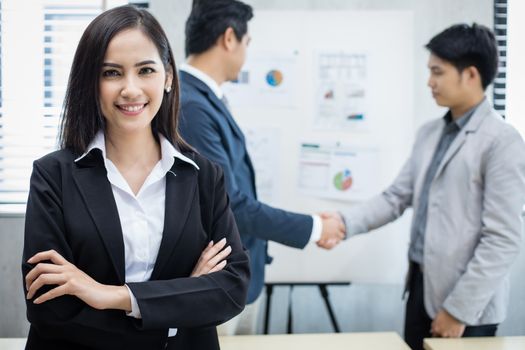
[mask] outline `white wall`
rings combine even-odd
[[[523,84],[525,76],[525,65],[522,63],[525,62],[525,40],[522,39],[525,32],[525,1],[521,0],[509,0],[508,9],[508,41],[512,46],[509,47],[507,55],[507,96],[506,115],[509,122],[517,127],[523,137],[525,137],[525,100],[523,97],[525,94],[525,88]]]

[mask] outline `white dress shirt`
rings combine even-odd
[[[104,163],[115,200],[122,228],[125,253],[125,283],[147,281],[151,276],[157,257],[161,242],[164,227],[166,180],[166,176],[172,173],[171,169],[176,158],[191,164],[199,169],[197,165],[190,159],[181,154],[167,139],[160,135],[161,158],[148,176],[136,196],[129,185],[112,161],[107,158],[104,133],[99,131],[82,156],[75,160],[75,162],[81,159],[93,149],[100,149],[103,155]],[[142,318],[136,298],[128,287],[131,300],[132,309],[128,316],[138,318]],[[178,329],[169,329],[169,336],[175,336]]]
[[[209,87],[219,100],[222,100],[224,96],[224,93],[217,82],[208,75],[200,70],[186,63],[180,64],[179,70],[183,71],[193,76],[201,81]],[[322,221],[319,215],[312,215],[313,222],[311,235],[310,236],[309,243],[311,242],[315,243],[321,238],[322,230]]]

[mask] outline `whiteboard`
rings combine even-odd
[[[413,108],[414,54],[413,13],[408,11],[258,11],[248,27],[252,39],[248,50],[246,66],[253,68],[251,79],[256,79],[257,67],[262,71],[266,61],[273,58],[283,67],[284,75],[273,75],[268,83],[274,84],[282,78],[281,93],[272,95],[276,90],[243,91],[241,82],[223,85],[235,117],[246,134],[256,169],[258,189],[262,201],[274,206],[292,211],[311,214],[327,210],[344,210],[361,202],[361,198],[344,200],[311,195],[301,190],[299,184],[302,177],[300,163],[301,145],[310,142],[322,144],[344,143],[347,147],[372,148],[377,151],[373,181],[369,187],[375,194],[379,193],[393,181],[409,154],[414,137]],[[269,252],[275,259],[267,268],[267,282],[319,283],[324,282],[402,283],[407,267],[407,252],[409,239],[410,213],[406,213],[401,219],[373,232],[348,239],[330,252],[309,244],[303,251],[271,242]],[[360,83],[366,91],[366,104],[362,100],[358,105],[364,105],[366,122],[357,122],[348,127],[319,127],[319,106],[320,57],[326,54],[340,53],[366,56],[366,78]]]

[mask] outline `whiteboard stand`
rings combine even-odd
[[[268,334],[269,328],[270,311],[271,301],[274,286],[290,286],[287,326],[287,333],[292,335],[292,294],[294,286],[317,286],[319,289],[327,310],[335,333],[340,333],[340,329],[329,298],[328,286],[346,286],[350,285],[350,282],[315,283],[307,283],[303,282],[299,283],[287,282],[282,282],[278,283],[265,283],[266,291],[266,303],[264,323],[264,334]]]

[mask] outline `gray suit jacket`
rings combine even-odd
[[[521,212],[525,199],[525,146],[519,133],[502,119],[492,108],[486,99],[480,105],[448,149],[432,183],[429,196],[424,252],[424,286],[426,311],[432,319],[443,308],[467,325],[475,325],[499,323],[505,319],[509,292],[509,270],[519,251],[522,232]],[[386,224],[401,216],[407,207],[417,207],[424,178],[444,126],[444,120],[440,118],[423,125],[418,131],[412,153],[392,185],[381,194],[353,208],[344,214],[349,234],[366,232]]]

